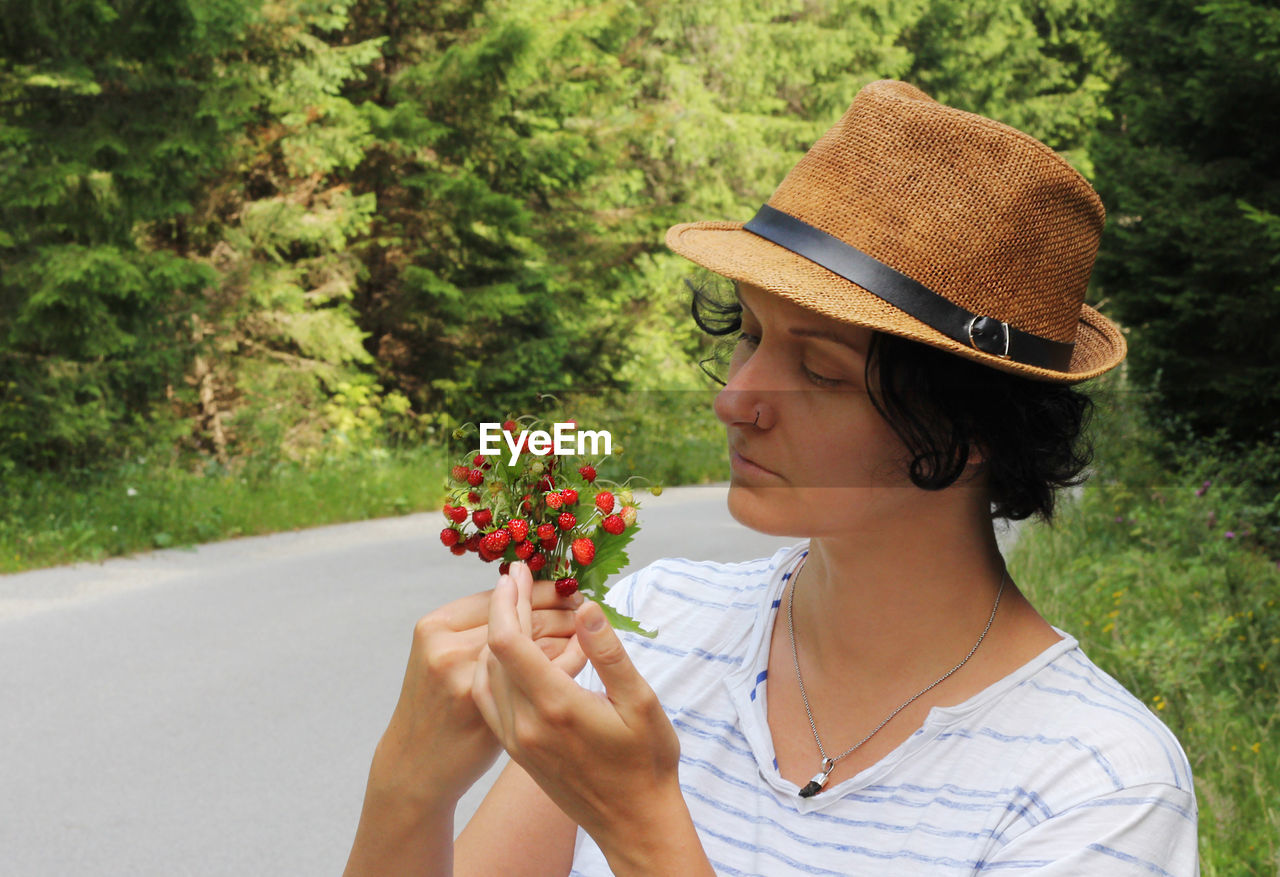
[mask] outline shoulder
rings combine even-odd
[[[1011,868],[1014,862],[1049,861],[1060,867],[1043,873],[1166,873],[1185,876],[1196,872],[1197,806],[1189,761],[1175,736],[1147,706],[1088,658],[1072,638],[1051,649],[982,714],[973,716],[966,729],[1000,747],[1004,758],[987,762],[1004,765],[1000,783],[1013,791],[1020,806],[1010,808],[997,835],[1001,849],[992,861]]]
[[[1086,656],[1076,641],[1068,636],[1006,680],[1001,689],[956,708],[942,737],[954,737],[981,750],[984,763],[1000,765],[1004,783],[1033,795],[1042,817],[1061,813],[1096,799],[1119,801],[1133,797],[1128,790],[1142,790],[1149,798],[1157,788],[1160,796],[1194,812],[1194,787],[1189,761],[1174,734],[1148,707]]]
[[[1070,639],[1068,647],[1020,685],[1028,708],[1054,718],[1048,730],[1078,743],[1116,788],[1157,783],[1167,785],[1190,793],[1193,788],[1190,766],[1179,742],[1166,725],[1142,702],[1115,679],[1091,661],[1074,641]]]

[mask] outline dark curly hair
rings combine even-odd
[[[993,519],[1023,520],[1035,516],[1052,521],[1057,489],[1082,484],[1094,450],[1085,433],[1094,411],[1094,401],[1073,386],[1033,380],[994,369],[934,347],[880,331],[873,331],[864,374],[872,403],[905,444],[911,456],[907,473],[918,488],[938,491],[954,484],[963,473],[972,449],[982,452],[991,487]],[[692,294],[692,318],[702,331],[721,340],[712,355],[699,364],[714,381],[724,385],[723,370],[737,338],[724,338],[740,331],[742,310],[731,282],[713,275],[685,281]]]

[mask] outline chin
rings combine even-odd
[[[770,536],[805,538],[811,536],[804,513],[796,514],[796,510],[791,507],[795,501],[794,492],[790,488],[779,486],[747,486],[731,482],[727,503],[730,515],[739,523],[751,530]]]

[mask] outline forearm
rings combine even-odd
[[[366,794],[358,827],[344,877],[384,877],[391,874],[419,877],[451,877],[453,870],[453,846],[454,806],[440,806],[424,809],[391,792],[377,788],[372,780]]]

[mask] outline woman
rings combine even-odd
[[[734,283],[735,300],[716,301],[709,286],[695,288],[694,318],[712,334],[740,333],[714,412],[726,426],[732,461],[730,512],[752,530],[807,540],[767,558],[738,565],[662,560],[616,584],[609,599],[662,632],[655,642],[612,632],[595,603],[571,606],[517,563],[492,592],[446,606],[419,623],[401,701],[376,754],[348,874],[969,874],[985,872],[1043,874],[1197,874],[1195,801],[1189,765],[1176,740],[1143,705],[1086,659],[1073,640],[1040,617],[1008,574],[994,538],[993,517],[1051,516],[1054,488],[1072,482],[1088,460],[1074,449],[1089,402],[1070,386],[1116,366],[1126,351],[1118,329],[1082,301],[1105,214],[1090,186],[1046,146],[1007,126],[938,104],[908,84],[884,81],[864,87],[844,117],[810,150],[751,222],[682,224],[667,234],[673,249]],[[514,759],[453,848],[452,808],[502,748]]]

